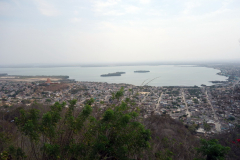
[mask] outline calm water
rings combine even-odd
[[[149,85],[154,86],[191,86],[196,85],[200,86],[202,84],[209,85],[213,85],[208,81],[218,80],[222,81],[228,79],[226,77],[215,74],[221,71],[215,69],[202,67],[186,66],[162,65],[159,66],[127,66],[105,67],[67,67],[45,68],[0,68],[0,73],[7,73],[10,75],[69,75],[70,79],[74,79],[78,81],[92,81],[97,82],[120,83],[125,83],[137,85],[141,85],[146,79],[146,83],[147,82],[154,78],[159,77],[147,84]],[[100,77],[101,74],[105,74],[110,73],[117,72],[119,71],[126,72],[126,74],[122,74],[122,76],[112,77]],[[134,73],[135,70],[149,70],[149,73]]]

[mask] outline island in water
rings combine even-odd
[[[105,77],[114,76],[121,76],[121,74],[125,74],[125,72],[116,72],[114,73],[102,74],[101,77]]]
[[[151,71],[141,70],[137,70],[139,71],[134,71],[134,73],[146,73]]]

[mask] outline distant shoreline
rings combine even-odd
[[[169,65],[181,67],[202,67],[211,64],[215,64],[213,63],[180,63],[162,63],[158,64],[154,63],[146,63],[142,64],[109,64],[87,65],[54,65],[1,65],[0,68],[54,68],[71,67],[104,67],[113,67],[130,66],[154,66]]]
[[[7,75],[9,74],[0,76],[0,81],[5,81],[20,82],[22,81],[27,82],[45,81],[49,78],[52,80],[50,81],[66,81],[70,80],[69,77],[70,76],[62,76],[60,75],[56,76],[52,76],[40,75],[32,76],[16,75]]]

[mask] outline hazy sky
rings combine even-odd
[[[0,64],[51,63],[81,63],[112,62],[179,61],[226,60],[240,60],[240,0],[0,0]]]

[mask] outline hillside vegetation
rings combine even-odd
[[[123,90],[121,90],[111,96],[115,99],[115,103],[104,109],[95,106],[93,98],[88,100],[83,108],[76,108],[76,100],[72,100],[65,103],[56,103],[50,107],[39,104],[35,104],[31,106],[15,106],[7,111],[0,111],[1,122],[0,120],[0,160],[22,159],[51,160],[85,160],[103,159],[114,160],[138,160],[142,159],[161,160],[181,160],[204,159],[212,160],[223,159],[239,159],[239,152],[240,142],[238,142],[239,134],[239,130],[233,130],[231,135],[218,135],[214,138],[220,139],[218,140],[209,138],[208,140],[197,138],[195,134],[191,131],[179,121],[174,120],[166,114],[161,116],[153,115],[147,118],[140,117],[140,109],[128,98],[122,101]]]

